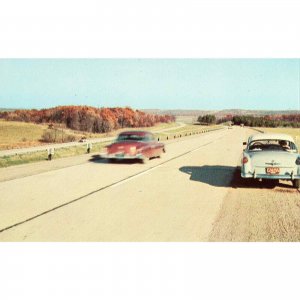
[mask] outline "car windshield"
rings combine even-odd
[[[149,141],[150,139],[148,135],[144,135],[130,134],[122,134],[118,136],[117,141]]]
[[[249,143],[248,150],[251,151],[280,151],[297,152],[297,148],[295,144],[293,142],[285,140],[256,140]]]

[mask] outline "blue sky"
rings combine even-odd
[[[129,106],[135,108],[186,109],[227,109],[231,108],[254,109],[299,109],[299,59],[293,59],[0,59],[0,107],[13,108],[41,108],[62,105],[89,105],[99,107]]]

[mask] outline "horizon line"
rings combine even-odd
[[[49,109],[57,107],[66,106],[66,107],[71,106],[85,106],[97,108],[126,108],[126,107],[130,108],[134,110],[148,110],[169,111],[232,111],[237,110],[256,111],[275,111],[273,112],[282,111],[295,111],[300,113],[300,110],[295,108],[296,109],[274,109],[268,108],[260,109],[238,108],[225,108],[213,109],[191,108],[136,108],[129,106],[126,105],[122,106],[96,106],[80,104],[81,105],[74,104],[70,105],[62,104],[63,105],[58,105],[49,107],[39,108],[34,107],[30,108],[12,107],[0,106],[0,109],[15,110],[36,110]]]

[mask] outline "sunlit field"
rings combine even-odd
[[[40,125],[29,123],[8,121],[0,120],[0,150],[6,149],[17,148],[28,147],[35,146],[41,144],[39,141],[43,133],[47,128],[47,125]]]
[[[36,146],[44,144],[41,140],[43,133],[47,130],[48,126],[47,124],[37,124],[31,123],[10,121],[0,120],[0,150],[5,150],[17,148],[23,148]],[[64,128],[64,133],[73,135],[77,141],[84,136],[87,138],[97,138],[115,136],[120,132],[126,130],[132,130],[132,128],[125,128],[114,131],[107,133],[94,133],[77,131]],[[151,127],[141,128],[136,128],[133,130],[145,130],[154,131],[161,130],[169,128],[173,128],[179,125],[178,123],[160,123],[155,126]]]
[[[188,124],[192,124],[196,122],[197,118],[196,116],[176,116],[176,121],[181,122]]]

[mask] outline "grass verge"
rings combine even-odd
[[[17,155],[0,157],[0,168],[29,163],[48,160],[48,156],[47,151],[39,151],[31,153],[23,154],[19,154]],[[66,148],[56,149],[54,154],[53,159],[65,158],[66,157],[82,155],[88,152],[85,144],[80,146],[74,146]],[[97,152],[101,152],[105,145],[109,144],[107,143],[94,143],[92,148],[90,152],[92,153]]]

